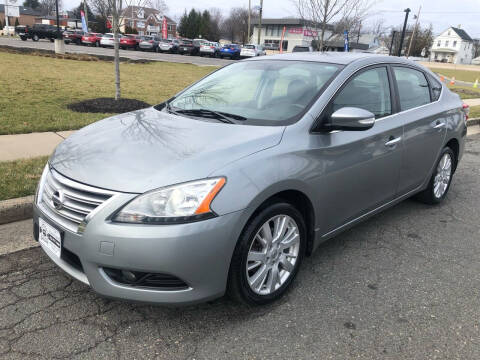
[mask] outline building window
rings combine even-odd
[[[266,36],[281,36],[281,33],[283,28],[279,25],[267,25],[266,30]]]
[[[453,47],[456,47],[457,43],[457,41],[453,41]]]
[[[441,45],[441,40],[438,40],[437,45],[437,47],[440,47]]]
[[[448,47],[449,45],[449,40],[446,40],[445,42],[445,46]]]
[[[449,37],[451,33],[449,30],[447,34]]]

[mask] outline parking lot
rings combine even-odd
[[[234,60],[194,56],[163,53],[159,53],[143,51],[125,50],[120,50],[120,56],[134,60],[167,61],[177,63],[188,63],[203,66],[220,66],[228,64],[236,60]],[[33,42],[32,40],[22,41],[18,38],[12,38],[0,37],[0,46],[5,45],[20,48],[29,48],[54,51],[54,44],[48,40],[41,40],[37,42]],[[91,47],[71,44],[66,44],[65,49],[67,53],[78,54],[101,55],[113,56],[114,50],[111,48]]]
[[[102,298],[55,267],[37,247],[0,256],[0,359],[53,358],[127,358],[194,359],[328,359],[332,358],[397,359],[478,359],[480,355],[480,299],[478,295],[480,284],[480,227],[478,219],[480,203],[480,134],[468,137],[466,153],[458,169],[448,199],[440,206],[432,207],[408,200],[322,245],[314,255],[305,261],[293,289],[281,301],[266,307],[246,308],[225,299],[186,308],[169,308],[109,300]],[[2,234],[1,242],[14,242],[32,225],[27,221],[21,226],[28,228]]]

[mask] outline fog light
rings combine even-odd
[[[125,280],[131,282],[135,282],[137,280],[136,276],[133,272],[125,270],[122,270],[121,273]]]

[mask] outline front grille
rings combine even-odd
[[[78,183],[63,176],[51,168],[46,174],[46,178],[43,185],[41,201],[39,205],[42,211],[53,220],[65,228],[73,232],[77,232],[78,226],[85,218],[89,214],[99,206],[114,195],[114,192]]]

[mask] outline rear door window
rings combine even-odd
[[[400,104],[400,110],[403,111],[430,103],[431,102],[429,85],[425,76],[421,71],[405,67],[393,67],[398,89]]]

